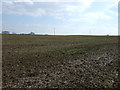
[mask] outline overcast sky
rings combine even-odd
[[[78,35],[88,34],[107,35],[105,34],[117,35],[118,33],[118,0],[77,0],[77,2],[72,2],[76,0],[71,0],[71,2],[67,0],[66,2],[60,2],[59,0],[55,0],[50,2],[48,2],[50,0],[43,0],[47,2],[36,2],[35,0],[18,0],[20,2],[17,2],[17,0],[3,0],[2,1],[2,13],[0,13],[1,16],[2,14],[2,26],[3,26],[2,30],[7,30],[11,32],[22,33],[28,33],[32,31],[33,32],[41,34],[54,34],[54,27],[55,29],[56,34],[63,35],[69,35],[67,34]],[[60,0],[62,1],[64,0]]]

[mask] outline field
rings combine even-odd
[[[10,34],[12,35],[2,35],[2,47],[3,45],[2,51],[3,49],[2,56],[2,60],[3,66],[2,64],[3,76],[2,74],[3,82],[3,88],[47,88],[84,88],[82,87],[89,88],[87,87],[94,88],[94,87],[101,88],[117,88],[118,80],[118,37],[112,36],[78,36],[80,35],[72,36],[60,36],[38,35],[16,35]]]

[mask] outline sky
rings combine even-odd
[[[118,33],[118,0],[71,0],[38,0],[40,1],[34,0],[2,0],[2,10],[0,10],[0,16],[2,16],[2,19],[0,19],[2,22],[2,30],[4,31],[6,30],[11,32],[11,33],[15,32],[16,33],[26,33],[33,32],[37,34],[46,34],[53,35],[54,33],[54,28],[55,30],[55,34],[58,35],[106,35],[108,34],[113,35],[117,35]]]

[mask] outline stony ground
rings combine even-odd
[[[99,49],[94,52],[92,51],[83,55],[78,55],[72,56],[77,58],[73,60],[74,59],[69,58],[69,59],[67,62],[63,61],[56,63],[53,66],[52,64],[43,69],[39,71],[39,75],[36,76],[32,71],[28,71],[30,72],[28,76],[24,78],[16,78],[15,82],[10,84],[6,87],[21,88],[47,88],[45,87],[52,88],[73,88],[77,87],[78,88],[86,87],[95,88],[93,87],[102,88],[100,87],[109,88],[117,88],[118,80],[118,52],[118,48],[109,48],[105,46]]]
[[[97,43],[92,46],[91,44],[91,46],[87,43],[86,45],[82,44],[80,41],[80,45],[74,45],[73,44],[74,48],[68,48],[64,51],[59,49],[60,50],[50,53],[49,52],[43,55],[41,53],[35,52],[32,55],[30,52],[24,53],[26,55],[23,55],[23,51],[19,48],[22,46],[17,46],[17,49],[13,49],[11,48],[16,48],[16,45],[7,44],[5,43],[3,47],[3,88],[54,88],[95,88],[93,87],[100,88],[118,88],[118,82],[119,84],[118,77],[118,54],[119,56],[118,49],[118,43],[114,42],[110,43],[102,43],[101,45],[96,41]],[[25,47],[26,49],[25,45],[23,45],[22,49]],[[89,46],[85,46],[88,45],[91,47],[90,48],[86,48]],[[35,47],[35,48],[39,46],[40,45],[36,46]],[[17,51],[17,50],[21,50],[22,51]]]

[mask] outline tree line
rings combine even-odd
[[[10,33],[9,31],[2,31],[2,34],[17,34],[14,32]],[[35,33],[33,32],[31,32],[27,34],[31,35],[35,35]],[[20,34],[24,34],[26,33],[22,33]]]

